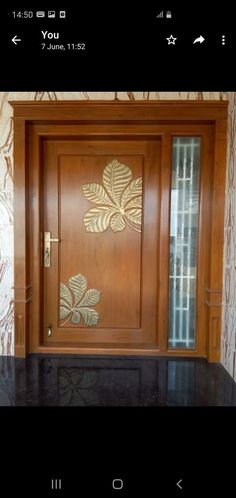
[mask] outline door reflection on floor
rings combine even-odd
[[[163,358],[113,357],[49,356],[31,355],[25,359],[16,359],[12,357],[0,357],[0,406],[236,406],[236,384],[220,364],[210,364],[204,359]]]

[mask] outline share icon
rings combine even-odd
[[[205,40],[205,38],[201,35],[193,41],[193,44],[198,43],[202,44]]]

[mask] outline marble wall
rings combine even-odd
[[[226,186],[225,230],[224,235],[225,244],[224,245],[224,279],[223,302],[222,327],[222,336],[221,359],[222,363],[236,381],[236,92],[228,92],[229,106],[228,133],[227,167]]]
[[[189,100],[193,99],[200,100],[216,100],[229,99],[230,105],[229,109],[228,146],[225,227],[225,253],[224,276],[223,315],[222,340],[222,363],[236,381],[236,210],[236,93],[214,92],[177,92],[173,93],[157,92],[96,92],[1,92],[0,97],[0,355],[14,355],[14,331],[13,280],[14,276],[13,271],[13,164],[12,156],[13,152],[12,110],[7,101],[16,100],[94,100],[98,99],[111,100],[166,100],[170,99]]]

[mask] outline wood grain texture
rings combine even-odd
[[[164,101],[135,102],[135,103],[112,101],[114,102],[99,101],[95,102],[71,101],[64,102],[58,101],[51,103],[17,101],[19,102],[8,102],[13,106],[15,119],[22,118],[29,120],[40,120],[43,112],[44,116],[44,120],[56,121],[60,121],[64,122],[74,120],[81,122],[85,120],[104,121],[115,121],[119,120],[132,122],[144,121],[149,122],[165,120],[168,114],[168,120],[180,122],[180,109],[185,121],[194,122],[198,120],[201,122],[208,121],[208,122],[225,117],[225,109],[227,109],[227,103],[223,101],[216,102],[208,101],[201,102],[191,101],[186,102],[172,101],[171,105]]]
[[[211,245],[210,270],[208,288],[220,291],[222,291],[223,277],[223,261],[224,239],[224,215],[225,193],[225,170],[227,143],[226,144],[227,132],[227,119],[220,119],[216,121],[215,130],[214,153],[213,191],[212,192],[211,215]],[[219,323],[221,323],[221,307],[215,308],[209,305],[208,312],[210,328],[208,348],[208,355],[210,360],[215,361],[219,361],[221,356],[220,349],[221,325],[211,328],[214,323],[213,317],[217,316]]]
[[[159,149],[158,142],[147,142],[131,140],[125,142],[121,140],[93,141],[87,141],[46,141],[44,145],[44,203],[45,211],[43,231],[50,230],[54,236],[58,236],[61,241],[58,245],[52,245],[52,267],[44,270],[45,342],[49,340],[47,336],[47,325],[51,322],[53,331],[50,341],[71,342],[113,343],[118,342],[136,343],[154,343],[156,334],[157,253],[158,215],[158,197]],[[134,179],[143,177],[144,186],[143,197],[143,213],[142,233],[137,232],[128,225],[120,232],[114,233],[109,226],[105,232],[97,233],[86,232],[83,219],[91,204],[85,196],[81,187],[86,184],[101,184],[104,169],[114,158],[129,167]],[[67,283],[70,278],[80,273],[86,278],[90,287],[101,290],[101,300],[95,307],[99,315],[99,324],[93,329],[86,328],[83,319],[77,327],[71,323],[62,326],[58,321],[58,288],[60,282]]]

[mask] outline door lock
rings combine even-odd
[[[51,238],[51,232],[44,232],[44,267],[50,267],[51,265],[51,243],[54,242],[60,242],[60,239],[56,238]]]
[[[50,324],[48,327],[48,337],[51,337],[52,335],[52,327]]]

